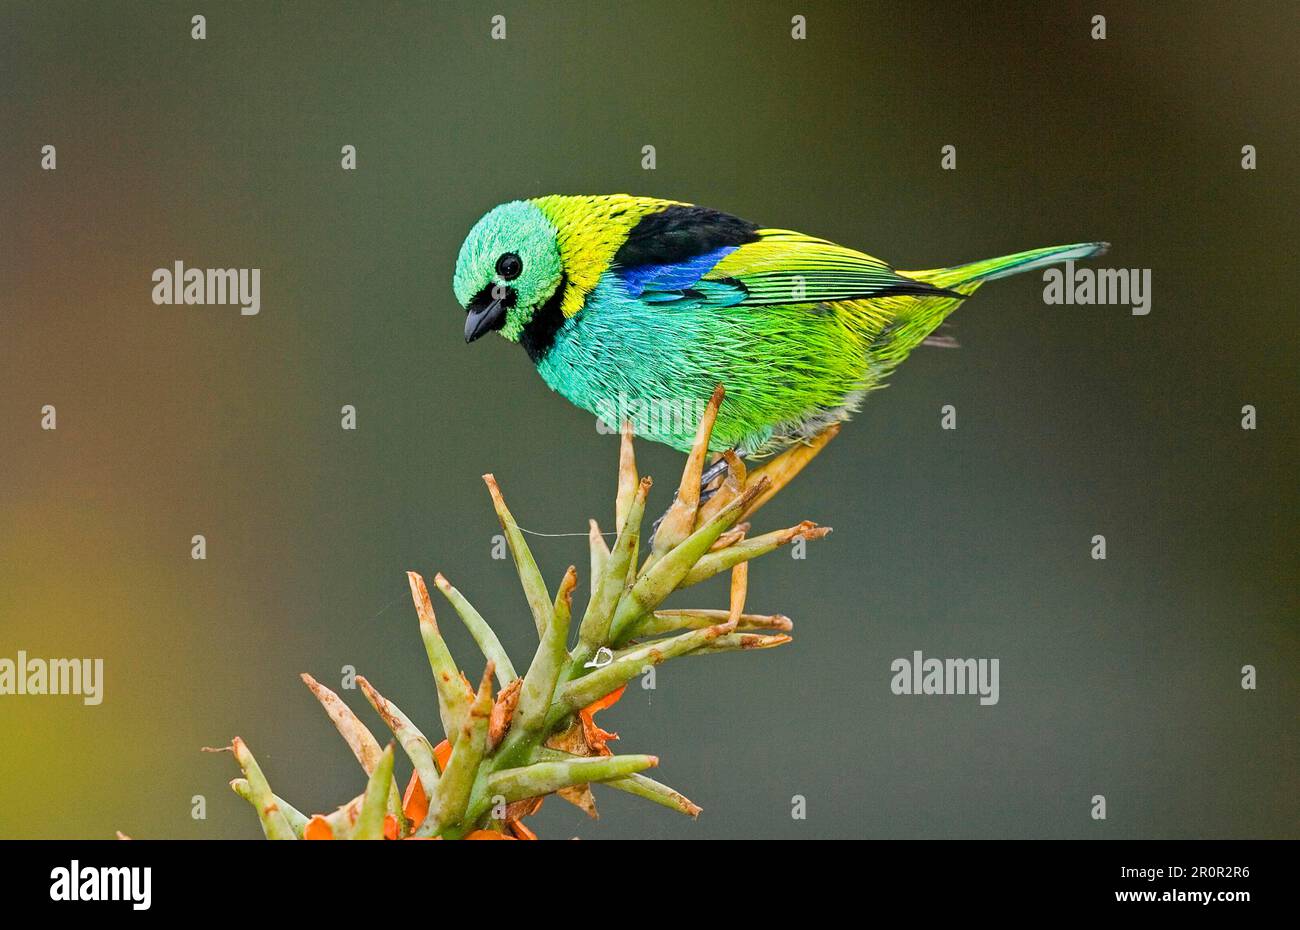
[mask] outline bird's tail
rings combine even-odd
[[[1109,242],[1093,242],[1040,248],[947,268],[918,271],[900,271],[901,275],[968,295],[984,282],[1035,270],[1070,260],[1090,258],[1104,254],[1109,249]]]
[[[1092,242],[1041,248],[946,268],[918,271],[898,271],[900,275],[927,283],[943,290],[946,294],[932,296],[921,295],[886,298],[895,301],[893,323],[878,336],[873,347],[873,357],[879,367],[886,368],[897,364],[918,345],[956,345],[951,339],[934,333],[951,313],[984,282],[1041,268],[1066,261],[1094,257],[1105,253],[1110,245],[1104,242]]]

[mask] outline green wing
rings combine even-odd
[[[700,282],[739,283],[746,293],[739,303],[752,306],[781,304],[858,300],[902,295],[960,297],[964,295],[900,274],[878,259],[824,240],[787,230],[761,229],[755,241],[737,247],[704,274]]]

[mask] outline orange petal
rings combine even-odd
[[[583,711],[593,715],[598,712],[611,706],[619,701],[623,695],[626,689],[626,683],[615,690],[587,706]]]
[[[510,837],[498,832],[487,830],[476,830],[466,835],[463,839],[470,840],[512,840],[516,838]]]
[[[524,840],[538,840],[537,835],[520,820],[516,819],[507,822],[507,826],[514,834],[517,839]]]
[[[403,811],[405,815],[412,823],[413,828],[419,826],[428,813],[428,800],[418,774],[413,772],[403,798]]]
[[[332,828],[326,818],[321,815],[317,814],[310,819],[304,830],[303,838],[307,840],[330,840],[334,839]]]
[[[606,745],[607,741],[620,739],[617,733],[605,730],[595,724],[590,715],[584,712],[580,712],[579,717],[583,740],[590,751],[589,755],[599,755],[603,756],[612,755],[612,751]]]
[[[605,745],[607,741],[619,739],[617,733],[606,731],[595,724],[594,714],[611,706],[623,697],[627,685],[623,685],[579,711],[578,715],[586,743],[594,755],[612,755],[611,751]]]
[[[385,839],[390,840],[394,840],[398,838],[398,824],[395,815],[390,813],[385,815],[383,826],[383,834]]]
[[[444,739],[434,749],[434,755],[440,772],[445,771],[451,755],[451,747],[449,741]]]

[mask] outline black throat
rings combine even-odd
[[[564,322],[562,304],[567,284],[567,277],[562,274],[561,278],[550,298],[534,312],[533,316],[523,328],[519,340],[535,365],[549,352],[554,342],[556,334]]]

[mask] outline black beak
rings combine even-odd
[[[481,304],[477,301],[471,304],[468,310],[465,327],[465,338],[467,344],[476,340],[488,332],[501,329],[505,324],[508,308],[506,302],[500,299],[492,299],[485,304]]]

